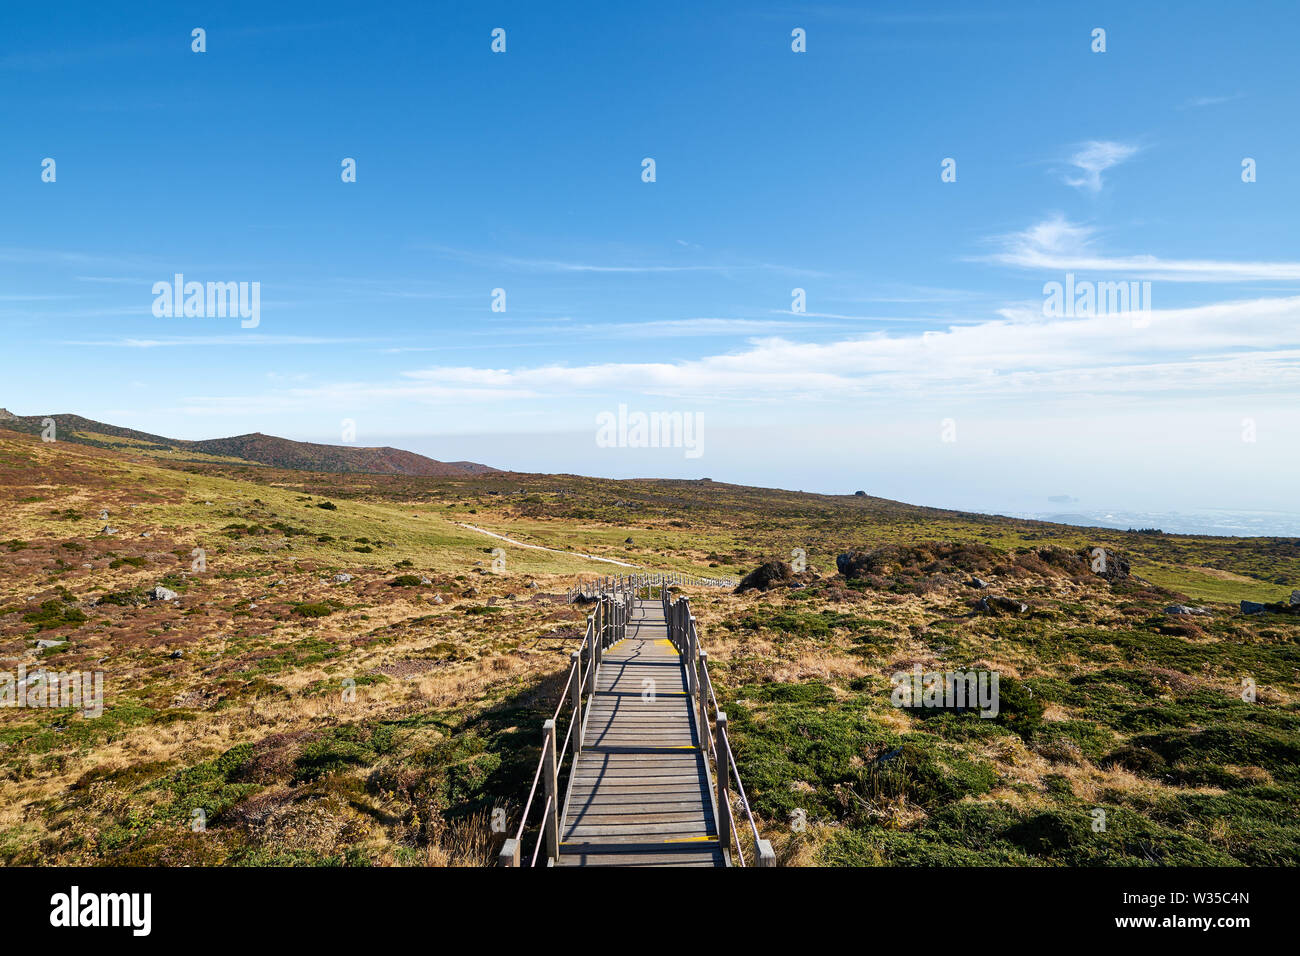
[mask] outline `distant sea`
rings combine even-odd
[[[1123,530],[1156,528],[1169,533],[1229,536],[1300,537],[1300,514],[1283,512],[1214,510],[1188,512],[1144,512],[1110,511],[1035,513],[1015,513],[1014,516],[1067,524]]]

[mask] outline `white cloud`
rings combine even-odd
[[[1104,171],[1122,163],[1139,151],[1137,146],[1111,141],[1090,141],[1083,144],[1069,159],[1070,164],[1082,171],[1082,175],[1065,175],[1065,182],[1071,186],[1088,190],[1095,193],[1100,191],[1103,185],[1101,175]]]
[[[1061,272],[1130,273],[1140,278],[1179,282],[1226,282],[1300,280],[1300,262],[1239,262],[1219,260],[1194,260],[1164,259],[1153,255],[1109,256],[1093,252],[1094,227],[1073,223],[1058,215],[1021,231],[995,238],[1002,244],[1002,250],[986,259],[1023,268]]]
[[[628,395],[661,396],[684,402],[787,406],[801,402],[824,403],[868,414],[870,409],[905,403],[917,409],[955,403],[969,409],[975,402],[1000,406],[1094,403],[1140,397],[1274,394],[1291,395],[1300,390],[1299,296],[1224,302],[1199,307],[1048,320],[1035,309],[1008,310],[996,320],[917,334],[870,334],[827,343],[798,343],[777,337],[751,340],[740,350],[670,362],[620,362],[492,368],[441,366],[406,371],[397,382],[352,382],[288,390],[252,402],[270,407],[321,408],[336,404],[351,408],[378,405],[471,403],[484,420],[521,399],[534,411]]]
[[[1211,106],[1233,101],[1242,98],[1243,94],[1238,93],[1234,95],[1212,96],[1206,96],[1194,97],[1186,100],[1178,109],[1201,108]]]

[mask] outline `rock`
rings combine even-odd
[[[106,525],[101,529],[101,533],[108,535],[118,534],[118,529],[112,527],[108,525]]]
[[[989,583],[977,577],[974,577],[967,581],[966,586],[978,589],[984,589],[989,587]]]
[[[82,569],[93,569],[93,564],[89,563],[83,563],[81,566]]]
[[[181,650],[176,650],[171,652],[168,656],[172,659],[180,659],[184,657],[184,652]]]
[[[141,538],[151,538],[151,533],[149,532],[142,532],[140,535]]]
[[[859,497],[865,497],[867,493],[863,490],[858,490],[854,492],[854,496]]]
[[[1241,612],[1245,614],[1274,613],[1295,616],[1300,616],[1300,604],[1292,604],[1279,602],[1263,603],[1241,600]]]
[[[1164,608],[1164,613],[1172,615],[1209,615],[1212,613],[1209,609],[1184,605],[1172,605]]]
[[[977,612],[990,614],[1002,612],[1013,613],[1024,613],[1029,610],[1028,606],[1022,602],[1001,596],[987,596],[975,602],[974,607]]]
[[[250,610],[257,609],[258,605],[254,603],[253,603],[248,606],[249,611]]]
[[[333,580],[338,583],[348,583],[353,579],[352,575],[345,573],[336,574]]]
[[[539,589],[539,584],[535,581],[529,581],[526,586],[527,588],[532,589]]]
[[[1117,552],[1094,546],[1085,548],[1079,552],[1088,562],[1094,573],[1112,583],[1129,577],[1131,566],[1127,559]]]
[[[432,599],[432,603],[440,605],[445,603],[443,598],[441,594],[436,594]]]
[[[285,581],[282,579],[278,579],[269,586],[274,587],[285,585]]]
[[[630,536],[626,538],[624,543],[627,545],[634,545],[634,540]]]
[[[37,650],[42,650],[48,648],[57,647],[66,644],[67,640],[47,639],[39,639],[36,643]]]
[[[489,597],[488,602],[487,601],[488,606],[495,606],[498,602],[497,596]]]
[[[462,592],[462,596],[468,598],[473,598],[478,596],[478,589],[475,587],[470,587]]]
[[[1294,606],[1300,605],[1300,589],[1296,589],[1292,591],[1289,599],[1289,603]]]
[[[787,563],[779,561],[771,561],[763,564],[742,578],[735,590],[737,594],[752,590],[767,591],[777,587],[788,586],[795,581],[794,572],[791,566]]]
[[[432,583],[431,579],[427,577],[421,577],[420,581],[421,585],[431,585]]]
[[[150,593],[151,599],[159,601],[175,601],[179,596],[176,592],[159,585],[154,588]]]

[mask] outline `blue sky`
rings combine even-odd
[[[1,15],[0,313],[7,353],[0,403],[21,414],[73,412],[175,437],[199,438],[258,431],[340,443],[342,419],[356,422],[356,440],[525,470],[698,477],[833,492],[861,489],[907,501],[997,511],[1248,509],[1294,511],[1300,380],[1300,130],[1295,122],[1297,21],[1291,4],[1138,6],[1130,4],[585,4],[320,4],[301,4],[7,5]],[[180,273],[188,280],[260,282],[260,320],[154,317],[152,285]],[[595,417],[618,407],[699,415],[703,451],[598,447]],[[1046,317],[1044,282],[1151,281],[1150,314]],[[340,181],[342,158],[357,160],[357,182]],[[206,29],[207,52],[191,52],[192,28]],[[506,29],[506,53],[489,49],[495,27]],[[807,52],[791,51],[792,29],[806,30]],[[1243,158],[1256,160],[1257,182],[1242,182]],[[941,182],[943,159],[956,159],[956,182]],[[1106,53],[1091,51],[1095,27],[1106,29]],[[495,288],[506,290],[506,312],[490,311]],[[41,181],[44,158],[56,160],[56,182]],[[643,158],[655,159],[656,182],[642,182]],[[792,311],[792,289],[805,289],[806,312]]]

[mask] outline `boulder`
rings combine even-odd
[[[627,545],[634,545],[634,540],[630,536],[626,538],[624,543]]]
[[[977,613],[995,614],[1003,612],[1015,614],[1024,613],[1029,610],[1027,605],[1019,601],[1002,596],[992,595],[978,599],[973,606]]]
[[[763,564],[743,577],[736,588],[735,593],[742,593],[752,590],[767,591],[777,587],[789,586],[795,583],[795,574],[791,566],[787,563],[779,561],[771,561]]]
[[[1300,589],[1296,589],[1292,591],[1289,599],[1289,603],[1294,606],[1300,606]]]
[[[441,594],[436,594],[431,600],[433,604],[441,605],[441,604],[445,603],[443,598]]]
[[[966,586],[978,589],[984,589],[989,587],[989,583],[977,577],[974,577],[966,582]]]
[[[1209,609],[1178,604],[1169,606],[1164,609],[1164,613],[1172,615],[1209,615],[1212,613]]]
[[[48,648],[57,647],[66,644],[67,640],[49,639],[39,639],[36,643],[37,650],[42,650]]]
[[[335,576],[333,580],[338,583],[348,583],[353,579],[352,575],[345,573],[340,573]]]
[[[1082,549],[1079,553],[1087,560],[1094,573],[1110,582],[1120,581],[1129,578],[1131,567],[1129,561],[1122,555],[1117,552],[1094,546]]]
[[[1267,607],[1263,603],[1245,600],[1240,601],[1240,610],[1242,614],[1257,614],[1264,613]]]
[[[176,592],[160,585],[154,588],[150,593],[151,600],[159,601],[175,601],[179,596]]]
[[[114,528],[108,525],[106,525],[101,529],[101,533],[109,535],[117,534],[119,529]]]

